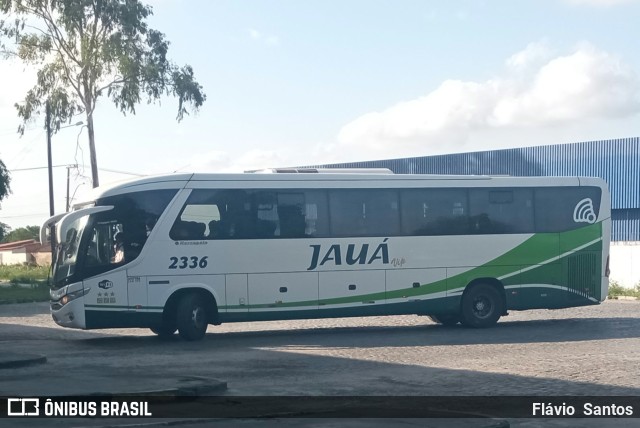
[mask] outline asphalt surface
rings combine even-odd
[[[194,395],[222,394],[226,396],[321,395],[455,395],[601,395],[640,396],[640,301],[611,301],[598,306],[552,311],[513,312],[494,328],[485,330],[439,327],[423,317],[411,316],[244,323],[211,326],[203,342],[187,343],[177,338],[163,342],[144,329],[80,331],[59,328],[51,321],[46,304],[0,305],[0,355],[17,354],[46,355],[47,362],[31,366],[0,369],[0,395],[64,395],[172,390],[182,387]],[[336,426],[505,426],[501,419],[433,419],[427,420],[309,419],[273,418],[269,420],[222,420],[188,421],[188,426],[269,426],[277,422],[279,426],[325,427]],[[508,425],[525,428],[540,426],[562,427],[579,426],[640,426],[640,419],[511,419]],[[186,425],[184,420],[151,420],[62,419],[46,420],[47,426],[101,426],[143,423],[147,426]],[[12,419],[8,426],[39,426],[30,421]]]

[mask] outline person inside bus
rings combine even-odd
[[[124,255],[124,237],[123,232],[118,232],[114,235],[114,239],[113,252],[112,263],[119,263],[123,262],[125,258]]]

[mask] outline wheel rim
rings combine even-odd
[[[492,301],[486,296],[479,296],[473,300],[472,308],[474,316],[481,319],[487,318],[491,315],[493,308]]]
[[[203,308],[198,306],[198,307],[193,308],[191,316],[191,320],[192,324],[195,328],[199,330],[202,329],[205,324],[204,319],[205,319],[205,315],[204,310]]]

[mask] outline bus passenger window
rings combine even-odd
[[[279,221],[280,235],[283,238],[300,238],[305,236],[306,222],[303,210],[305,205],[304,193],[282,193],[278,195],[278,203],[277,212]]]
[[[170,235],[173,239],[178,240],[197,240],[204,239],[205,235],[205,231],[206,227],[204,223],[188,221],[178,220],[173,226],[171,230]]]
[[[602,197],[600,187],[583,186],[581,187],[541,187],[535,189],[535,206],[536,232],[559,232],[576,229],[589,223],[575,221],[574,216],[576,208],[581,201],[588,202],[588,210],[597,218],[600,210],[601,198]],[[554,207],[554,209],[547,209],[547,207]]]
[[[207,204],[187,204],[181,214],[172,227],[170,233],[170,237],[175,240],[198,240],[215,238],[219,232],[220,213],[217,205]]]
[[[478,234],[532,233],[534,228],[533,195],[532,189],[528,188],[493,189],[478,189],[469,189],[471,233]]]
[[[468,233],[469,224],[467,214],[467,192],[463,189],[452,188],[450,189],[414,189],[401,191],[402,234],[412,236],[459,235]]]
[[[398,192],[394,190],[378,189],[368,189],[350,190],[330,190],[329,195],[331,217],[331,231],[334,236],[393,236],[399,234]]]

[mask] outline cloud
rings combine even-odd
[[[462,145],[474,131],[496,129],[555,126],[580,120],[629,117],[640,112],[640,80],[637,74],[618,57],[584,43],[568,55],[549,58],[550,50],[541,44],[531,44],[506,60],[508,74],[483,82],[446,80],[430,93],[412,100],[402,102],[381,111],[366,113],[341,128],[337,140],[343,147],[362,148],[379,151],[382,156],[438,145]]]
[[[263,169],[290,165],[290,160],[286,157],[286,153],[282,153],[270,150],[255,149],[239,154],[229,151],[225,151],[215,150],[200,154],[186,161],[182,166],[178,168],[177,172],[229,173],[243,172],[249,170]],[[161,171],[149,171],[149,173],[157,173]]]
[[[32,136],[27,133],[22,141],[18,136],[17,131],[18,127],[22,122],[18,115],[14,104],[22,101],[27,92],[36,82],[36,73],[34,68],[26,66],[16,60],[6,60],[0,59],[0,102],[0,157],[10,169],[16,167],[14,160],[22,160],[27,153],[25,146]],[[42,121],[37,119],[32,123],[28,125],[26,129],[41,129]]]
[[[533,42],[528,44],[525,49],[513,55],[506,60],[507,67],[515,71],[526,69],[532,66],[539,65],[543,62],[549,59],[552,53],[550,49],[545,42]]]
[[[5,60],[0,58],[0,76],[2,76],[2,80],[0,84],[0,109],[8,108],[13,109],[15,114],[14,104],[22,100],[28,91],[36,82],[36,73],[33,67],[28,66],[17,60],[13,59]]]
[[[247,31],[251,39],[257,41],[263,43],[268,46],[277,46],[280,44],[280,40],[278,36],[273,35],[265,34],[255,29],[248,29]]]

